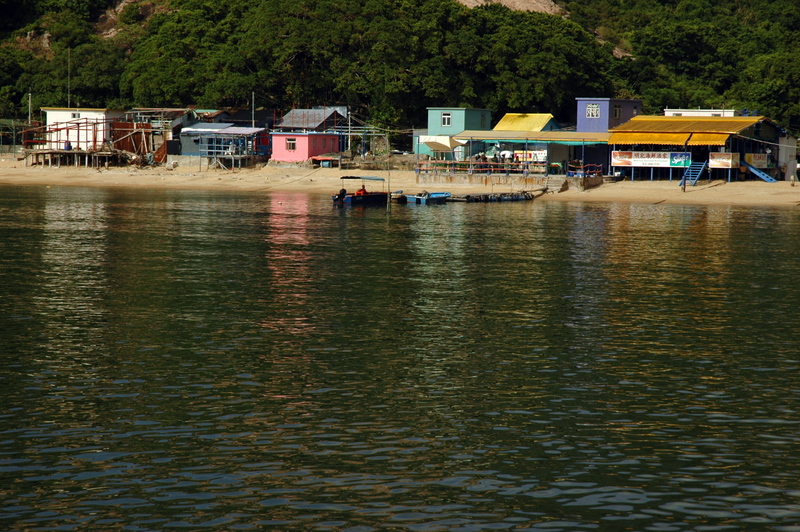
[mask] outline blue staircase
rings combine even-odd
[[[753,166],[745,161],[742,161],[741,164],[748,168],[754,175],[767,182],[777,182],[777,180],[772,177],[759,169]]]
[[[683,176],[679,184],[681,186],[683,186],[685,182],[695,186],[701,175],[705,169],[707,165],[707,161],[701,163],[695,162],[691,162],[690,166],[686,168]]]

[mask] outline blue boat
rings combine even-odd
[[[436,204],[443,204],[452,196],[450,192],[430,192],[424,191],[420,194],[414,195],[406,195],[406,203],[409,204],[429,205]]]
[[[383,192],[367,191],[365,185],[365,181],[386,181],[382,178],[369,176],[343,176],[339,179],[346,180],[362,180],[362,187],[354,192],[348,193],[346,189],[342,188],[338,194],[332,195],[332,200],[335,205],[344,206],[386,206],[388,202],[389,193],[384,191]]]

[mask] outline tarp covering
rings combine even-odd
[[[450,151],[459,146],[466,144],[465,141],[456,140],[455,138],[447,136],[437,136],[425,135],[420,137],[420,142],[425,144],[431,149],[435,151]]]
[[[693,133],[687,145],[696,146],[724,146],[729,138],[729,135],[724,133]]]
[[[682,146],[686,144],[689,138],[689,133],[646,132],[613,132],[608,143],[619,145],[631,145],[635,144],[646,145],[667,145]]]

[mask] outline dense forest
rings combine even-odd
[[[657,113],[667,107],[735,108],[757,110],[793,132],[800,133],[800,3],[795,0],[579,0],[558,2],[570,15],[564,17],[509,9],[498,3],[470,9],[454,0],[33,0],[0,0],[0,118],[26,118],[30,105],[37,118],[39,107],[64,106],[125,108],[136,107],[257,107],[282,110],[315,105],[346,105],[360,118],[394,129],[425,126],[427,106],[456,106],[489,108],[497,118],[508,112],[550,112],[562,123],[575,122],[575,96],[642,98],[647,113]]]

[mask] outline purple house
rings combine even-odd
[[[577,124],[576,131],[581,132],[606,133],[611,129],[628,121],[641,113],[642,102],[638,100],[611,98],[582,98],[577,99]]]

